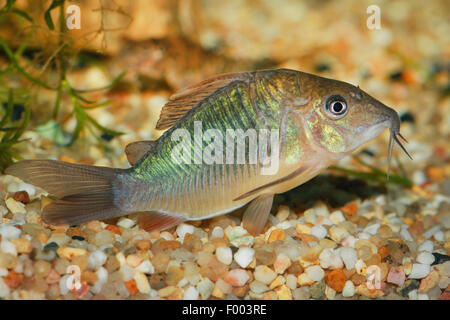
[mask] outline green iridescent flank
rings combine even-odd
[[[323,125],[322,128],[322,137],[320,141],[323,146],[327,148],[330,152],[332,152],[336,153],[345,151],[345,146],[344,139],[342,136],[333,126],[329,125]]]
[[[303,154],[303,151],[300,145],[298,138],[300,134],[300,130],[299,125],[296,121],[288,117],[286,121],[285,134],[285,154],[284,156],[287,164],[289,164],[298,162],[301,158]]]

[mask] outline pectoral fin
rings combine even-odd
[[[186,219],[180,216],[175,216],[163,213],[157,212],[143,212],[139,214],[138,221],[138,225],[143,229],[149,232],[157,230],[158,231],[170,228],[184,221]]]
[[[132,165],[145,155],[148,151],[154,147],[157,142],[158,141],[137,141],[129,144],[125,147],[125,151],[127,158],[128,162]]]
[[[250,233],[254,235],[260,234],[263,230],[266,223],[268,219],[274,198],[273,193],[268,195],[262,195],[257,198],[253,200],[247,208],[243,215],[242,223],[244,227]]]

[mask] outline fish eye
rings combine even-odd
[[[347,109],[347,104],[344,98],[339,95],[334,95],[329,98],[328,99],[325,106],[325,109],[328,114],[334,118],[339,117],[341,117],[346,114],[348,107]]]

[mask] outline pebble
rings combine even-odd
[[[320,240],[326,237],[327,233],[327,232],[326,228],[321,225],[318,225],[311,228],[311,235]]]
[[[251,248],[247,247],[242,247],[238,249],[238,250],[234,255],[234,259],[236,262],[240,267],[245,268],[253,261],[255,253],[255,250]]]
[[[325,297],[325,293],[326,285],[324,280],[320,280],[322,281],[319,281],[310,286],[310,293],[312,298],[315,299],[323,299],[321,298]]]
[[[282,253],[278,254],[275,260],[273,265],[274,267],[274,271],[279,274],[285,273],[284,272],[285,270],[291,266],[291,259],[286,255],[287,254]]]
[[[300,287],[294,290],[293,289],[292,295],[295,300],[306,300],[310,299],[311,295],[309,288],[310,287],[304,286],[306,287]]]
[[[426,293],[439,284],[439,272],[435,270],[432,270],[427,276],[421,280],[418,290],[419,293]]]
[[[282,285],[275,288],[276,295],[277,293],[278,300],[292,300],[292,296],[291,291],[286,285]]]
[[[177,226],[176,231],[177,234],[180,239],[180,242],[183,242],[184,238],[186,234],[193,234],[195,229],[193,225],[189,224],[182,223]]]
[[[395,284],[400,287],[404,285],[406,277],[403,271],[403,268],[399,266],[396,267],[391,267],[388,274],[387,281],[387,282]]]
[[[346,269],[350,270],[354,268],[357,260],[357,254],[355,249],[351,247],[343,247],[339,249],[339,253],[346,268]]]
[[[336,269],[328,273],[324,276],[327,285],[337,292],[342,292],[346,282],[346,277],[342,269]]]
[[[305,270],[306,275],[312,280],[317,282],[322,280],[324,278],[325,274],[324,270],[319,266],[315,265],[308,267]]]
[[[418,254],[416,259],[417,261],[418,262],[422,264],[426,264],[430,265],[435,261],[435,257],[431,253],[426,251],[423,251]]]
[[[241,287],[245,285],[246,283],[250,278],[247,272],[243,269],[233,269],[229,271],[226,274],[223,279],[230,284],[235,287]]]
[[[249,284],[249,289],[255,293],[263,293],[269,290],[269,287],[265,284],[259,281],[255,280]]]
[[[14,256],[17,256],[17,251],[15,245],[11,242],[7,240],[2,240],[0,243],[0,249],[3,253],[10,254]],[[13,240],[15,239],[10,239]]]
[[[136,224],[135,221],[128,218],[122,218],[117,222],[117,226],[122,227],[127,229],[131,228]]]
[[[409,275],[409,278],[412,279],[421,279],[427,276],[430,272],[430,266],[431,265],[427,264],[416,263],[412,265],[412,269]]]
[[[432,241],[428,240],[426,240],[419,246],[417,250],[420,252],[421,251],[432,252],[434,248],[434,243]]]
[[[134,279],[136,283],[136,285],[140,293],[147,294],[150,292],[150,286],[147,277],[141,272],[137,271],[134,275]]]
[[[217,260],[227,265],[230,265],[233,259],[232,251],[230,247],[225,246],[221,246],[216,249],[216,254]]]
[[[212,230],[211,237],[212,238],[223,238],[224,236],[224,231],[222,227],[218,226],[217,226]]]
[[[270,268],[266,266],[262,265],[258,265],[255,269],[254,274],[255,279],[265,284],[269,284],[276,278],[277,274],[276,272],[275,272]]]
[[[198,291],[195,287],[191,286],[190,286],[184,291],[183,300],[198,300],[199,296],[199,292]]]
[[[9,210],[14,214],[24,214],[26,213],[26,209],[24,204],[20,202],[15,200],[12,198],[8,198],[5,202],[6,205]]]
[[[332,226],[329,231],[330,237],[333,240],[338,243],[348,236],[349,236],[349,232],[345,229],[337,226]]]
[[[333,223],[337,225],[338,224],[345,221],[345,218],[342,212],[343,211],[337,210],[330,214],[329,218]]]
[[[323,250],[319,256],[320,266],[323,268],[328,269],[326,268],[335,269],[342,268],[343,266],[343,262],[338,252],[333,249],[329,248]]]
[[[287,276],[286,274],[286,284],[291,290],[295,290],[297,287],[297,277],[292,274],[288,274]]]
[[[0,298],[4,299],[10,295],[10,289],[6,283],[4,282],[3,278],[0,278]]]
[[[4,224],[1,224],[0,227],[0,231],[1,239],[4,239],[9,240],[14,238],[18,238],[21,234],[21,230],[13,226],[8,225]]]
[[[92,270],[96,270],[103,266],[106,262],[107,261],[107,257],[103,250],[97,250],[95,251],[90,253],[88,260],[88,268]]]
[[[431,238],[432,237],[438,232],[440,231],[442,227],[439,225],[435,225],[437,226],[432,227],[426,231],[423,235],[424,238],[427,239]]]
[[[352,281],[348,280],[345,283],[344,287],[342,291],[343,298],[344,297],[352,297],[354,295],[355,291],[355,287]]]
[[[214,283],[210,280],[207,278],[202,279],[197,285],[197,289],[203,300],[205,300],[209,298],[214,288]]]
[[[88,254],[86,249],[69,247],[59,247],[57,250],[57,254],[61,257],[66,259],[71,260],[76,257],[77,257]]]
[[[149,260],[144,260],[140,265],[136,267],[136,271],[143,272],[141,273],[147,274],[151,274],[155,273],[155,270],[152,264]]]

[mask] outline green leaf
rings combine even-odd
[[[45,11],[44,18],[49,29],[54,30],[54,24],[51,17],[51,11],[56,8],[60,6],[64,3],[64,0],[53,0],[48,9]]]
[[[29,80],[34,83],[39,85],[40,86],[50,90],[55,90],[55,88],[50,87],[50,86],[43,82],[35,78],[29,74],[18,64],[15,54],[13,53],[4,39],[0,37],[0,44],[3,48],[6,54],[10,60],[12,65],[23,75]]]
[[[22,17],[31,22],[33,22],[32,18],[24,11],[14,8],[10,10],[12,12]]]

